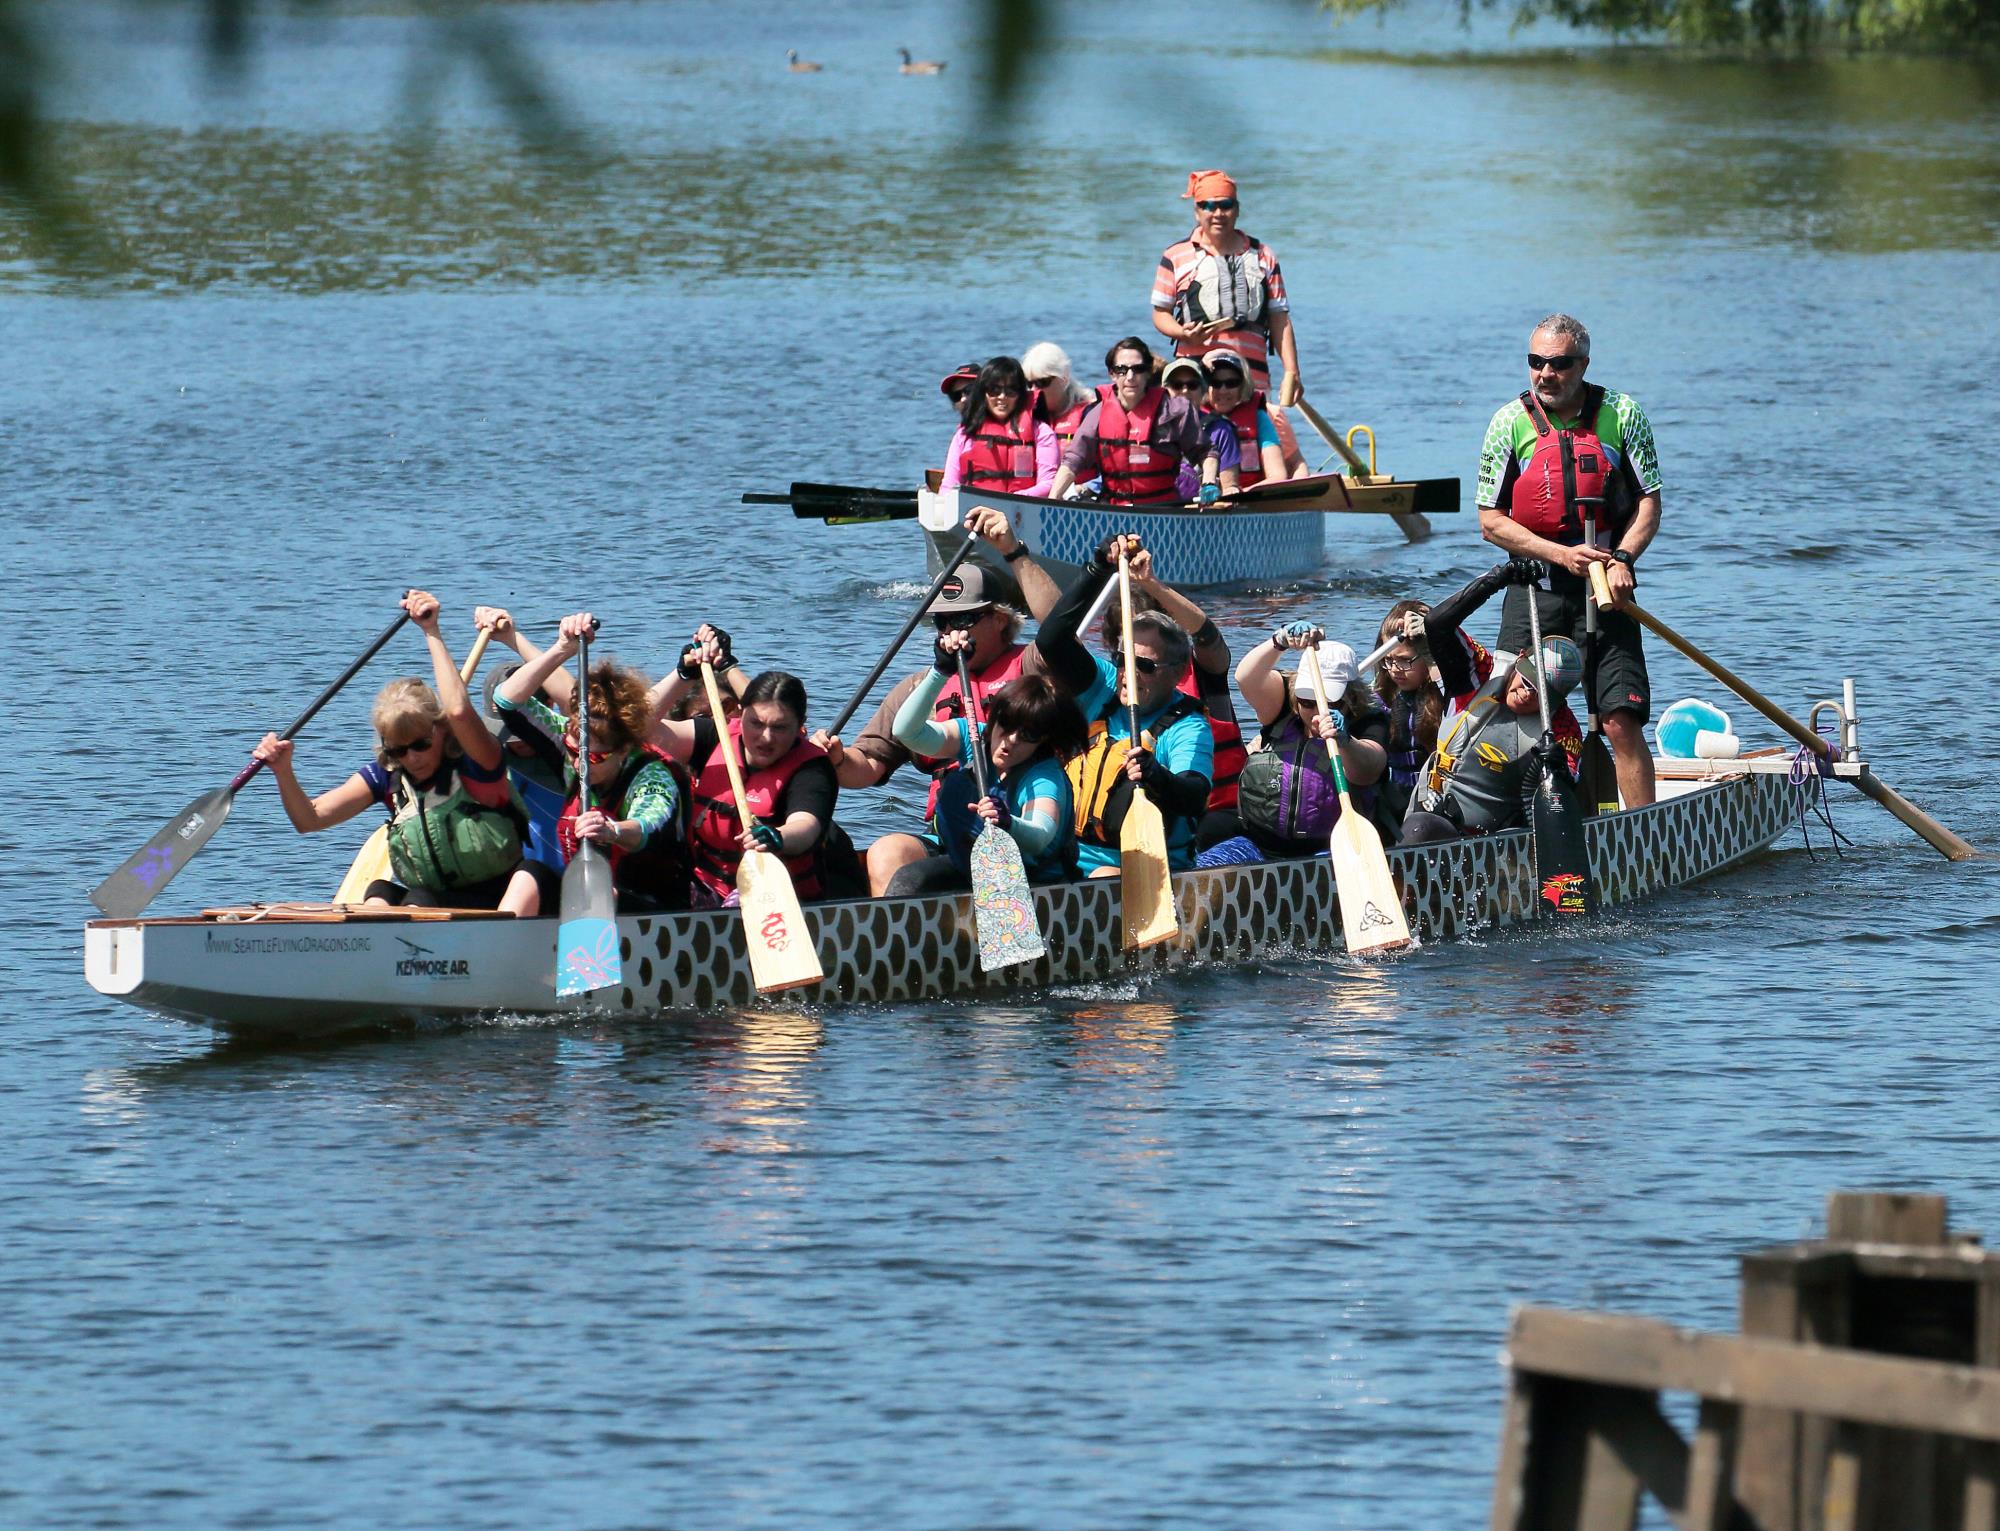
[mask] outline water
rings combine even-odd
[[[436,588],[461,639],[470,605],[499,599],[536,624],[588,604],[620,657],[661,668],[698,619],[722,620],[749,661],[796,667],[825,717],[901,620],[920,556],[910,528],[820,529],[735,499],[795,478],[900,484],[948,439],[934,380],[958,361],[1052,335],[1083,364],[1135,328],[1187,168],[1220,163],[1244,178],[1245,224],[1283,256],[1315,398],[1381,430],[1385,466],[1470,477],[1484,420],[1520,383],[1526,329],[1556,305],[1592,324],[1598,376],[1649,407],[1669,477],[1665,532],[1641,571],[1646,604],[1796,709],[1857,677],[1867,751],[1885,778],[1978,844],[2000,848],[1990,644],[2000,100],[1992,74],[1956,61],[1741,66],[1559,51],[1413,16],[1332,35],[1306,8],[1093,5],[1070,19],[1005,144],[948,152],[982,111],[967,21],[946,6],[636,4],[502,10],[588,137],[596,169],[525,160],[476,77],[447,70],[426,140],[397,126],[418,23],[388,7],[323,26],[268,18],[242,94],[203,88],[190,36],[151,9],[77,9],[54,151],[83,182],[112,262],[94,285],[53,270],[2,225],[17,808],[0,831],[0,942],[16,999],[0,1086],[18,1153],[0,1194],[1,1521],[24,1525],[1414,1526],[1475,1523],[1489,1493],[1510,1304],[1592,1305],[1733,1328],[1735,1250],[1806,1233],[1835,1185],[1944,1190],[1963,1225],[2000,1226],[1986,973],[2000,928],[1995,864],[1949,866],[1853,793],[1835,795],[1846,858],[1782,847],[1741,872],[1618,913],[1587,941],[1505,933],[1370,967],[1327,959],[973,1005],[732,1014],[673,1024],[496,1026],[311,1049],[245,1050],[92,996],[79,972],[86,889],[185,801],[220,782],[382,626],[406,583]],[[1491,560],[1465,514],[1420,548],[1350,525],[1320,579],[1220,594],[1211,609],[1239,650],[1278,617],[1310,614],[1358,640],[1397,595],[1439,593]],[[330,891],[353,839],[295,837],[261,782],[161,908]],[[329,785],[362,757],[369,685],[359,684],[302,737],[304,779]],[[1752,747],[1772,734],[1654,644],[1656,695],[1721,701]],[[914,810],[909,785],[842,804],[861,839]],[[886,74],[898,44],[953,62],[941,81]],[[787,46],[830,69],[789,77]]]

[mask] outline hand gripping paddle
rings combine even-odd
[[[1123,946],[1128,949],[1142,948],[1173,939],[1178,933],[1163,816],[1138,783],[1134,783],[1120,830],[1120,854],[1123,918]],[[1118,573],[1121,610],[1124,675],[1131,749],[1140,748],[1141,738],[1138,726],[1129,561],[1121,557]]]

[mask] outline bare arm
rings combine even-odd
[[[1618,548],[1636,559],[1651,543],[1658,531],[1662,508],[1662,497],[1658,491],[1641,496],[1630,523],[1618,540]],[[1614,600],[1621,603],[1629,599],[1635,586],[1634,573],[1614,561],[1606,570],[1607,582]]]
[[[1007,563],[1008,569],[1019,585],[1030,612],[1037,622],[1043,620],[1060,597],[1060,589],[1029,551],[1024,551],[1005,514],[991,507],[975,506],[966,516],[964,526],[992,547]]]
[[[473,706],[466,685],[439,629],[440,604],[431,593],[419,590],[408,593],[402,604],[424,636],[433,664],[435,688],[445,720],[465,755],[486,771],[498,770],[503,758],[500,747]]]
[[[252,753],[255,758],[265,762],[279,790],[281,801],[294,828],[301,833],[313,833],[345,822],[363,811],[374,799],[365,779],[357,772],[339,786],[315,798],[309,798],[297,780],[293,766],[293,742],[268,733]]]
[[[1278,391],[1278,402],[1282,408],[1296,404],[1302,393],[1302,381],[1299,372],[1294,328],[1288,310],[1268,311],[1270,337],[1273,348],[1278,353],[1284,369],[1284,377]]]
[[[543,651],[515,625],[510,615],[504,608],[481,606],[474,609],[475,626],[491,630],[496,638],[505,643],[526,663],[539,658]],[[567,711],[574,700],[574,680],[566,671],[560,669],[548,676],[540,688],[557,711]]]
[[[1504,511],[1494,507],[1480,506],[1480,533],[1487,540],[1514,556],[1542,560],[1584,578],[1589,564],[1612,562],[1609,551],[1584,544],[1567,547],[1531,532]]]
[[[517,706],[545,687],[577,651],[578,635],[595,624],[591,614],[583,611],[563,619],[556,644],[527,660],[501,683],[497,691],[498,696]],[[553,701],[557,693],[551,688],[548,693]]]

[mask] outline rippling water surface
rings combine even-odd
[[[92,996],[80,974],[86,889],[325,683],[421,580],[452,612],[499,599],[536,624],[589,604],[621,658],[660,668],[702,617],[730,625],[746,658],[796,667],[825,717],[896,628],[920,565],[909,528],[819,529],[736,499],[795,478],[904,483],[949,437],[933,380],[957,361],[1056,337],[1082,362],[1136,329],[1186,169],[1221,163],[1244,179],[1245,225],[1282,253],[1316,398],[1380,430],[1386,467],[1466,478],[1536,316],[1561,305],[1592,324],[1598,377],[1648,405],[1669,477],[1666,531],[1644,567],[1646,603],[1795,708],[1859,682],[1867,751],[1885,777],[1977,843],[2000,848],[1991,641],[2000,95],[1991,72],[1952,61],[1755,66],[1542,51],[1413,17],[1333,34],[1305,7],[1079,6],[1004,141],[955,151],[982,111],[973,44],[954,6],[641,4],[501,9],[584,135],[584,149],[534,159],[463,67],[445,68],[421,133],[401,113],[426,33],[391,7],[320,26],[270,19],[239,94],[204,87],[192,41],[148,8],[77,9],[52,150],[94,209],[97,274],[58,270],[0,222],[0,311],[7,323],[15,808],[0,831],[0,942],[15,997],[0,1087],[16,1152],[0,1192],[0,1351],[12,1428],[0,1432],[0,1519],[23,1525],[1447,1526],[1485,1514],[1509,1304],[1552,1300],[1734,1327],[1734,1250],[1805,1233],[1834,1185],[1937,1188],[1971,1227],[2000,1223],[1988,974],[2000,929],[1994,863],[1949,866],[1857,796],[1835,796],[1846,857],[1782,846],[1732,875],[1619,912],[1586,940],[1505,933],[1374,965],[1309,961],[971,1005],[737,1013],[655,1025],[524,1024],[253,1052]],[[1418,548],[1347,522],[1320,579],[1219,593],[1212,610],[1239,649],[1277,617],[1310,614],[1359,639],[1398,594],[1438,594],[1491,560],[1466,513]],[[161,908],[327,892],[353,841],[294,837],[261,782]],[[331,783],[363,755],[368,684],[330,706],[299,745],[307,782]],[[909,787],[842,803],[863,838],[914,811]],[[1656,651],[1659,702],[1716,688]],[[895,76],[897,45],[953,60],[939,81]],[[829,63],[815,78],[783,71],[786,46]]]

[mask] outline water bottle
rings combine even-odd
[[[1701,700],[1689,698],[1674,703],[1661,713],[1655,728],[1656,741],[1661,754],[1670,758],[1733,758],[1735,750],[1703,757],[1698,745],[1702,734],[1724,736],[1733,741],[1735,737],[1728,716],[1719,709]],[[1719,750],[1727,746],[1711,745]]]

